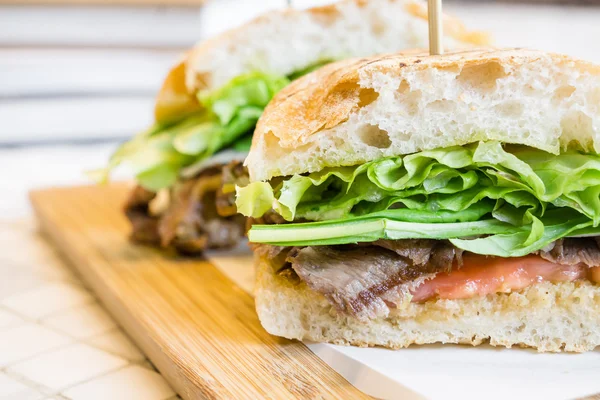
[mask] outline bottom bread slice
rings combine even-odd
[[[503,293],[458,300],[431,300],[421,304],[411,303],[400,309],[395,309],[386,317],[363,322],[337,312],[324,296],[312,290],[304,283],[276,274],[268,259],[255,255],[257,278],[255,292],[257,313],[264,328],[271,334],[291,339],[308,340],[365,347],[370,346],[382,346],[397,349],[414,344],[455,343],[477,345],[488,342],[492,345],[510,347],[515,345],[535,348],[541,352],[558,352],[562,351],[581,352],[592,350],[600,344],[600,287],[587,281],[553,284],[548,282],[536,284],[519,292]]]

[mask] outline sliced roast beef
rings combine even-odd
[[[540,252],[540,256],[547,260],[558,264],[569,265],[585,264],[589,267],[600,266],[600,249],[597,238],[567,238],[558,240],[554,242],[552,249]]]
[[[274,210],[268,211],[259,218],[250,217],[247,219],[246,230],[248,231],[254,225],[264,225],[279,224],[290,223],[287,221],[277,213]]]
[[[222,185],[222,165],[203,170],[197,177],[177,182],[171,190],[169,205],[160,216],[151,216],[149,205],[156,195],[139,187],[135,189],[126,207],[126,213],[132,223],[134,240],[160,245],[164,247],[173,247],[184,254],[196,254],[206,249],[235,247],[245,235],[245,218],[238,214],[222,216],[217,212],[217,193]]]
[[[137,185],[132,191],[124,207],[125,213],[132,225],[131,239],[137,242],[158,245],[160,242],[160,237],[158,233],[158,226],[159,220],[157,217],[150,215],[149,206],[150,202],[155,198],[156,194]]]
[[[276,246],[264,244],[251,243],[250,246],[253,252],[261,257],[269,260],[274,272],[278,273],[283,270],[287,266],[289,266],[287,259],[289,252],[293,249],[290,247]]]
[[[462,265],[462,250],[455,247],[448,241],[444,240],[422,239],[407,239],[405,240],[378,240],[372,243],[373,245],[385,248],[411,260],[413,264],[420,266],[428,264],[432,264],[435,270],[449,271],[454,267]]]
[[[354,316],[361,320],[387,315],[389,308],[383,298],[386,293],[403,283],[413,281],[418,278],[429,274],[442,271],[444,267],[440,267],[430,263],[419,265],[412,264],[411,260],[392,251],[372,246],[367,247],[349,246],[318,246],[314,247],[297,248],[290,252],[288,259],[297,275],[313,290],[324,295],[335,306],[338,311]]]

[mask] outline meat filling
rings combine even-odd
[[[132,237],[134,241],[167,247],[172,247],[184,254],[198,254],[206,249],[235,247],[245,235],[245,218],[236,213],[231,192],[225,190],[224,183],[235,186],[234,180],[243,176],[244,169],[239,162],[209,168],[204,170],[195,178],[179,181],[170,191],[170,201],[166,209],[158,215],[152,215],[150,204],[157,195],[140,187],[134,189],[125,207],[125,212],[132,225]]]
[[[158,245],[161,240],[158,231],[159,218],[151,215],[149,204],[157,195],[137,185],[131,193],[125,205],[125,213],[132,224],[132,230],[131,239],[137,242]]]
[[[297,275],[312,289],[322,294],[341,312],[349,314],[363,320],[387,315],[389,308],[383,296],[403,283],[413,281],[424,275],[451,269],[451,266],[441,263],[424,263],[417,265],[408,258],[391,251],[375,246],[367,246],[363,247],[351,246],[347,248],[342,246],[317,246],[291,250],[288,259]]]
[[[394,252],[401,256],[409,259],[415,266],[420,266],[432,264],[436,270],[449,272],[454,265],[462,266],[462,250],[455,247],[447,241],[443,240],[421,239],[414,239],[410,240],[376,240],[373,245],[385,248]]]
[[[556,241],[551,249],[524,257],[510,258],[489,257],[463,252],[446,241],[426,240],[380,240],[369,244],[340,246],[315,246],[300,248],[288,248],[263,245],[255,245],[255,251],[275,262],[276,272],[289,277],[290,269],[296,273],[294,279],[300,279],[313,290],[324,295],[339,312],[364,320],[388,315],[390,309],[396,307],[407,298],[414,302],[423,302],[434,298],[447,299],[460,299],[497,293],[520,290],[539,282],[547,281],[555,283],[585,279],[600,284],[600,248],[595,238],[570,238]]]

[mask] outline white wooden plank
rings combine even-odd
[[[56,49],[0,48],[0,100],[7,97],[79,93],[143,93],[151,96],[157,92],[170,67],[174,64],[180,55],[179,50],[164,50],[160,51],[113,49],[76,49],[60,48]]]
[[[103,46],[134,47],[138,46],[161,47],[189,47],[201,36],[197,7],[165,7],[151,6],[147,7],[81,6],[54,6],[2,6],[0,14],[0,46],[34,45]]]

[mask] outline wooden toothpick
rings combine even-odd
[[[443,36],[442,13],[442,0],[428,0],[428,12],[429,34],[429,50],[431,55],[440,55],[444,53],[443,44]]]

